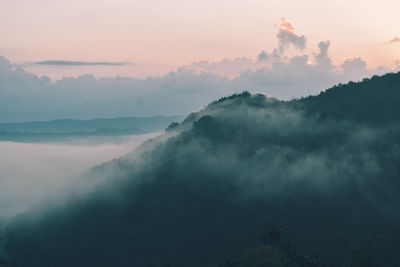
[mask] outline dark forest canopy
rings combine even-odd
[[[8,227],[6,244],[9,261],[18,266],[216,266],[228,259],[240,259],[241,255],[267,254],[281,259],[279,266],[329,266],[294,263],[284,258],[286,251],[267,244],[261,245],[261,236],[273,225],[280,224],[302,252],[308,252],[328,264],[350,263],[353,249],[368,238],[373,244],[377,260],[384,266],[400,266],[398,254],[400,247],[400,72],[331,88],[318,95],[286,102],[245,92],[215,101],[199,112],[191,114],[181,123],[172,124],[164,135],[146,143],[136,151],[124,157],[94,168],[89,175],[93,178],[106,177],[105,184],[93,192],[60,204],[37,208],[16,217]],[[368,266],[361,263],[353,259],[351,266]],[[260,243],[261,247],[248,248]]]

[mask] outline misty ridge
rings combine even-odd
[[[12,266],[249,266],[255,267],[274,266],[345,266],[354,267],[399,266],[400,230],[400,142],[400,105],[400,73],[391,73],[383,76],[335,86],[317,95],[286,101],[246,92],[222,98],[211,103],[201,111],[191,114],[181,122],[172,123],[163,135],[146,142],[137,149],[123,157],[93,168],[85,178],[103,181],[94,191],[67,199],[58,204],[47,204],[18,215],[9,222],[6,231],[6,262]],[[281,240],[281,230],[267,232],[275,224],[284,229],[289,239]]]

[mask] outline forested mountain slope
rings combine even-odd
[[[260,242],[261,236],[273,225],[281,225],[302,251],[308,251],[329,265],[350,262],[352,248],[367,238],[374,244],[377,261],[384,266],[399,266],[400,230],[400,121],[399,113],[400,93],[400,74],[396,73],[331,88],[319,95],[286,102],[247,93],[231,96],[212,103],[202,111],[190,115],[182,123],[170,125],[165,136],[145,144],[152,149],[140,149],[122,158],[99,166],[92,170],[91,176],[107,176],[105,184],[93,193],[58,206],[36,209],[16,217],[8,228],[7,248],[10,262],[21,266],[215,266],[227,259],[239,259],[244,249]],[[325,265],[302,265],[291,258],[277,266],[329,266]]]

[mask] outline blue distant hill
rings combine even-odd
[[[142,134],[159,131],[164,129],[173,122],[182,120],[184,116],[154,116],[150,117],[131,117],[109,118],[101,118],[89,120],[79,120],[69,119],[45,121],[40,121],[17,123],[0,123],[0,141],[15,141],[28,142],[35,141],[39,142],[44,141],[54,141],[73,138],[78,138],[94,136],[118,136]]]

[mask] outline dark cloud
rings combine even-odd
[[[130,64],[129,62],[94,62],[80,61],[76,61],[56,60],[44,60],[46,61],[42,61],[34,62],[34,64],[41,65],[46,65],[65,66],[113,66],[120,66]]]
[[[263,50],[258,56],[259,57],[257,57],[259,61],[261,61],[268,60],[269,58],[269,54],[267,53]]]

